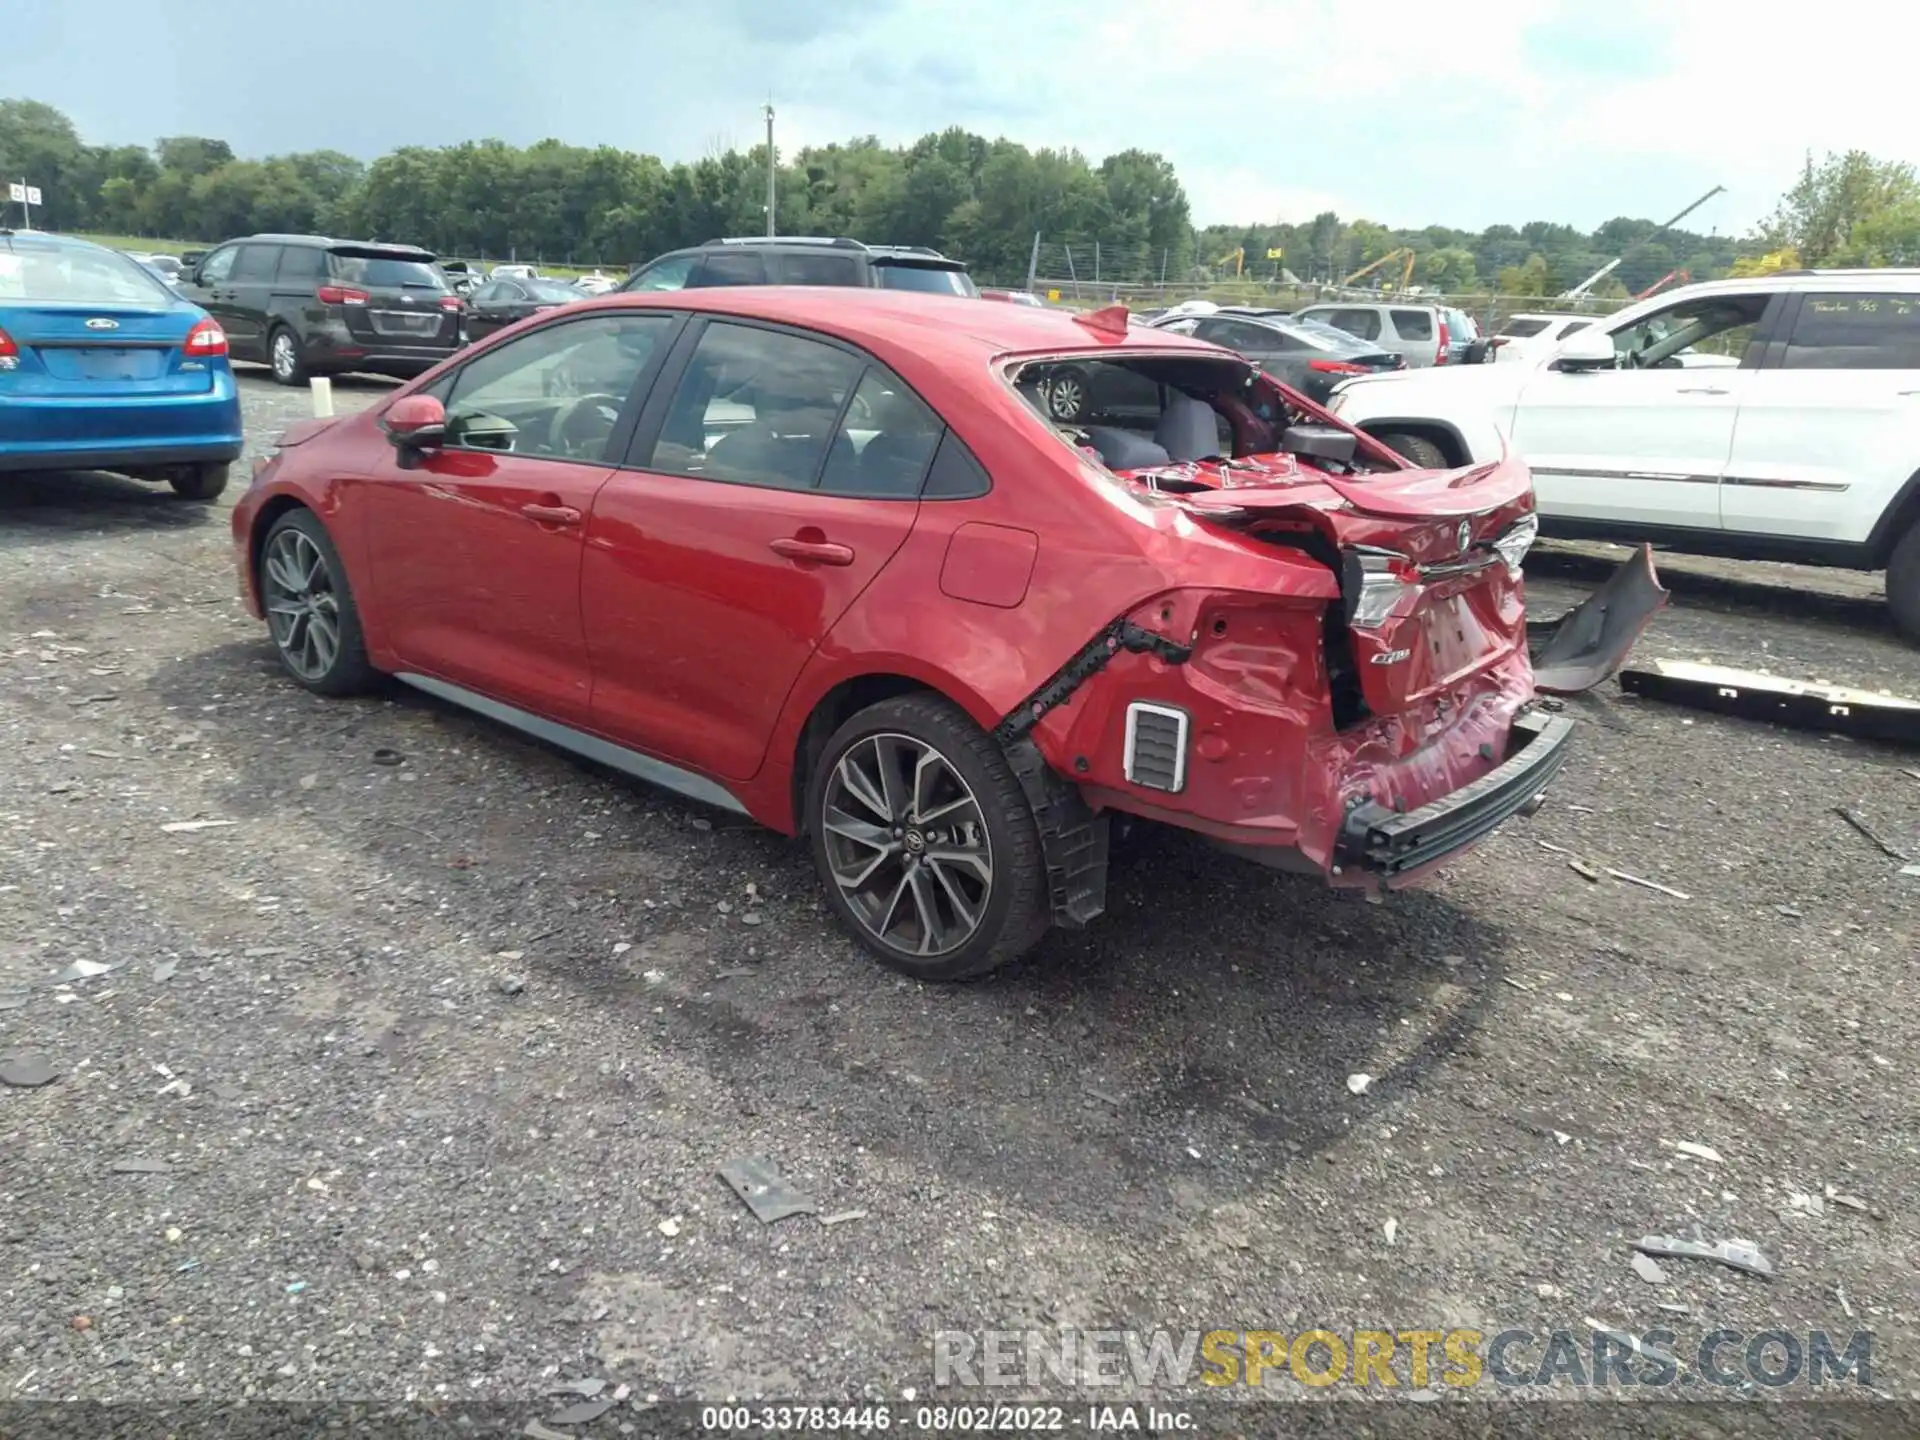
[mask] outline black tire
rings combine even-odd
[[[1387,432],[1374,436],[1382,443],[1420,468],[1431,469],[1450,469],[1450,463],[1444,451],[1432,441],[1424,437],[1404,432]]]
[[[277,383],[288,386],[297,386],[307,382],[308,372],[303,348],[298,337],[291,328],[282,324],[273,326],[267,337],[267,356],[272,377]]]
[[[169,486],[183,499],[199,502],[208,502],[216,499],[224,492],[229,480],[230,466],[225,463],[192,466],[172,473],[168,478]]]
[[[1896,544],[1889,560],[1886,573],[1886,592],[1888,604],[1896,629],[1911,642],[1920,643],[1920,521],[1914,521]]]
[[[1049,412],[1055,421],[1065,424],[1079,424],[1090,418],[1092,411],[1089,373],[1078,368],[1069,366],[1056,369],[1048,379],[1046,391]]]
[[[267,607],[270,634],[284,669],[302,686],[319,694],[343,698],[374,689],[380,677],[367,658],[361,625],[343,564],[320,519],[307,509],[288,510],[273,523],[262,543],[258,564],[258,584],[263,606]],[[277,616],[272,607],[293,599],[302,591],[309,602],[305,615]],[[328,655],[323,644],[326,620],[333,623],[334,643]],[[290,583],[302,572],[310,575],[306,586]],[[324,623],[317,637],[313,634],[316,611]],[[308,572],[304,568],[316,556],[321,570]],[[301,557],[288,565],[290,555]]]
[[[959,981],[980,977],[1030,950],[1052,923],[1041,840],[1026,795],[999,745],[958,708],[936,695],[919,693],[878,703],[849,718],[829,739],[808,782],[804,816],[817,869],[830,904],[846,928],[885,965],[923,981]],[[840,767],[845,759],[866,779],[890,756],[913,756],[913,745],[933,752],[946,769],[926,781],[934,815],[978,815],[943,831],[931,825],[923,833],[913,820],[892,829],[891,856],[873,841],[848,838],[845,826],[854,819],[884,842],[888,827],[879,808],[837,805],[851,793]],[[948,915],[965,923],[961,900],[973,902],[973,928],[961,939],[933,951],[920,948]],[[836,876],[835,863],[874,856],[869,884],[848,887]],[[941,853],[986,860],[985,892],[976,894],[977,871],[968,866],[941,866]],[[932,926],[919,919],[923,895],[938,917]],[[951,798],[959,789],[943,781],[963,782],[967,795],[957,813]],[[855,906],[884,906],[876,931],[873,915]],[[896,926],[893,907],[905,900],[915,913],[902,912]],[[982,833],[961,842],[959,832],[976,828]],[[827,820],[839,816],[831,836]],[[895,776],[907,774],[903,759]],[[913,786],[922,784],[915,767]]]

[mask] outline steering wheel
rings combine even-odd
[[[605,442],[612,435],[621,401],[611,394],[593,393],[574,398],[557,411],[553,420],[551,433],[556,444],[562,452],[573,458],[603,459]]]

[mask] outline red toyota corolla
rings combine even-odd
[[[1450,472],[1417,471],[1231,354],[1103,312],[1089,317],[953,297],[830,289],[736,288],[593,300],[511,327],[354,417],[296,424],[256,474],[233,519],[240,578],[289,672],[310,690],[341,696],[391,676],[633,775],[809,840],[828,898],[853,933],[886,963],[928,980],[976,976],[1023,952],[1052,924],[1083,925],[1103,910],[1109,817],[1117,811],[1198,831],[1241,855],[1348,884],[1399,884],[1530,807],[1565,760],[1568,721],[1534,710],[1520,567],[1536,530],[1528,471],[1516,459]],[[1095,413],[1072,428],[1048,420],[1050,368],[1090,377]]]

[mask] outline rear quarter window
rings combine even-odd
[[[753,251],[739,252],[720,251],[707,255],[699,268],[687,282],[688,288],[701,288],[767,284],[768,276],[763,255]]]
[[[1803,300],[1782,361],[1783,368],[1920,370],[1920,295],[1892,294],[1809,294]]]
[[[276,276],[276,282],[297,284],[305,282],[317,282],[325,273],[325,253],[317,249],[295,246],[290,246],[282,250]]]
[[[778,258],[783,284],[857,287],[864,284],[860,264],[854,256],[843,254],[788,253]]]

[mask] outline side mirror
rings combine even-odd
[[[1612,337],[1597,326],[1590,326],[1577,331],[1566,339],[1555,353],[1552,363],[1553,368],[1564,371],[1578,371],[1616,368],[1617,356]]]
[[[402,397],[389,408],[382,422],[390,443],[402,451],[423,451],[437,448],[444,443],[446,432],[446,415],[441,401],[428,394],[415,394]]]

